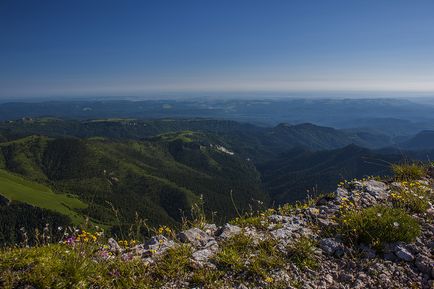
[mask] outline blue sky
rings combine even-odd
[[[266,0],[262,1],[248,0],[175,0],[135,1],[89,0],[83,1],[1,0],[0,7],[0,97],[104,95],[140,95],[148,93],[187,92],[330,91],[403,91],[434,92],[434,1],[368,0],[360,1],[338,0]]]

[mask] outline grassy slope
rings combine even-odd
[[[79,223],[83,221],[83,217],[81,215],[74,211],[74,209],[79,209],[86,208],[87,205],[78,199],[74,197],[64,194],[57,194],[53,192],[46,186],[29,181],[0,169],[0,194],[4,196],[10,200],[23,202],[38,207],[47,209],[69,216],[74,223]]]

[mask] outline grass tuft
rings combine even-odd
[[[290,260],[296,265],[301,268],[308,268],[313,269],[317,267],[317,261],[315,256],[315,250],[316,242],[311,239],[307,237],[301,237],[293,243],[289,245],[287,249]]]
[[[391,167],[396,179],[399,181],[413,181],[418,180],[426,176],[427,170],[425,166],[421,164],[415,163],[405,163],[401,164],[392,164]]]
[[[420,235],[421,228],[417,221],[406,212],[399,208],[393,208],[381,205],[363,209],[356,211],[352,210],[345,213],[340,219],[340,233],[347,238],[348,241],[355,243],[366,243],[380,250],[385,243],[398,242],[396,241],[410,242]]]

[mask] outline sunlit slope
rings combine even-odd
[[[74,210],[79,209],[86,208],[87,205],[75,197],[64,194],[58,194],[51,191],[51,189],[43,185],[29,181],[0,169],[0,194],[10,200],[22,202],[38,207],[51,210],[65,215],[69,216],[74,223],[80,223],[83,219],[82,215],[81,215]]]

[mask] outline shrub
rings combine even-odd
[[[391,167],[396,179],[400,181],[412,181],[420,179],[426,175],[426,167],[423,165],[415,163],[405,163],[403,164],[392,164]]]
[[[339,231],[346,237],[348,241],[358,243],[364,243],[369,244],[378,249],[386,243],[401,241],[408,242],[412,241],[420,234],[421,228],[417,221],[403,210],[399,208],[392,208],[381,205],[363,209],[359,211],[349,211],[342,216],[340,220],[341,225]]]

